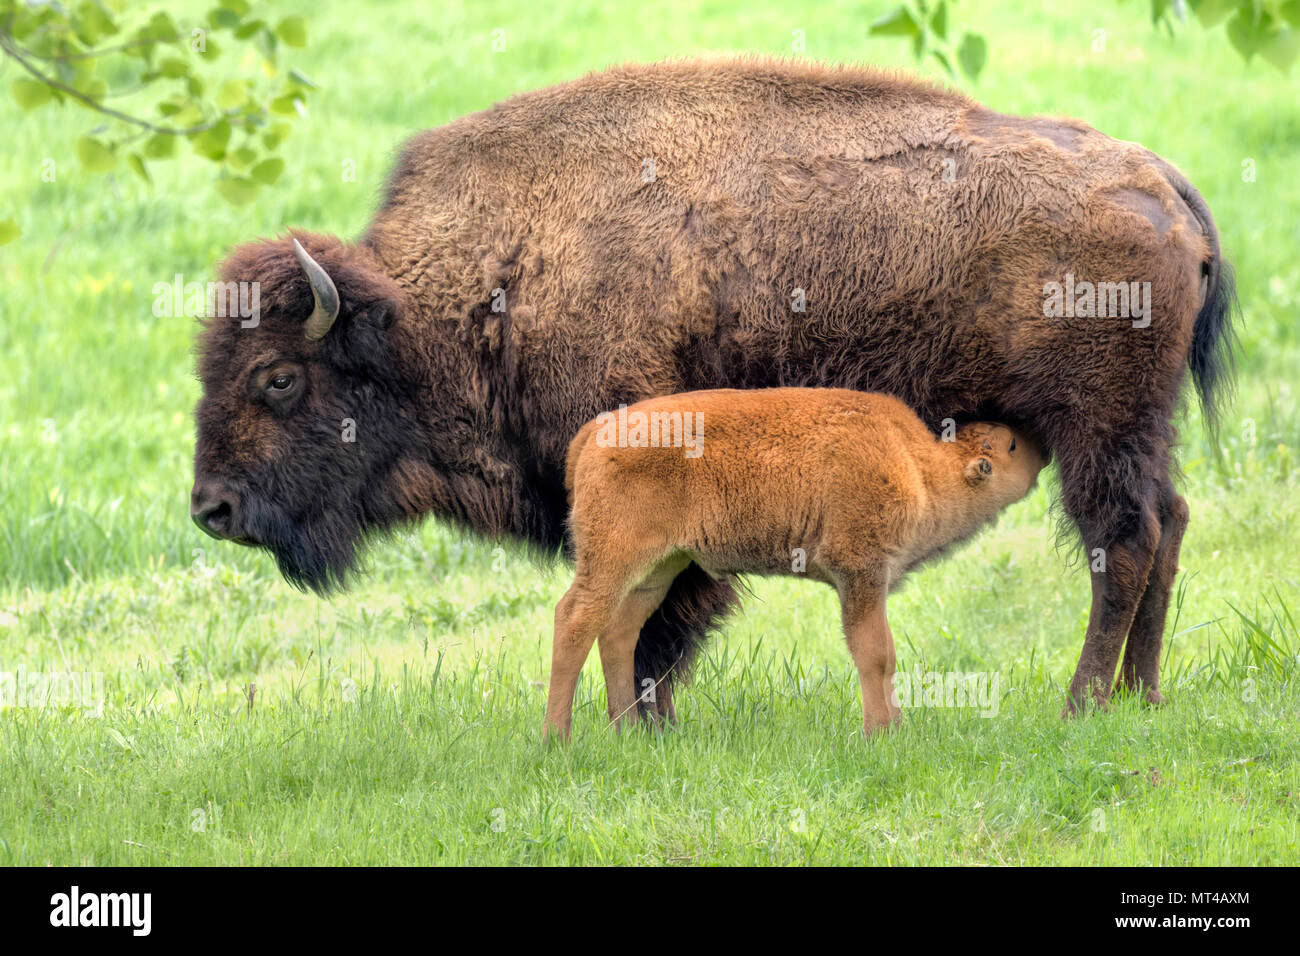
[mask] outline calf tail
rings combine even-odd
[[[657,706],[644,691],[647,678],[656,685],[655,698],[667,699],[674,684],[687,678],[694,659],[709,633],[740,600],[731,580],[714,578],[693,562],[675,578],[663,602],[642,627],[634,655],[634,672],[638,694],[638,707],[643,716],[655,712]]]

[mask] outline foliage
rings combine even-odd
[[[1208,30],[1224,24],[1224,35],[1233,48],[1249,63],[1257,55],[1286,74],[1300,53],[1300,0],[1149,0],[1152,25],[1163,27],[1172,38],[1176,26],[1186,23],[1189,8],[1199,23]],[[914,58],[920,62],[931,56],[954,79],[957,74],[954,64],[971,80],[977,79],[987,60],[988,44],[983,34],[962,30],[959,41],[949,12],[957,0],[907,0],[873,22],[868,31],[869,35],[909,38]]]
[[[101,122],[78,136],[75,153],[84,170],[109,174],[123,165],[148,182],[151,164],[176,158],[178,141],[188,142],[191,153],[217,165],[217,191],[237,206],[252,201],[263,187],[275,183],[285,167],[278,151],[315,84],[301,71],[277,69],[280,47],[305,47],[307,37],[306,18],[292,15],[273,23],[244,0],[221,0],[200,23],[182,23],[163,9],[149,11],[98,0],[67,3],[0,0],[0,53],[20,69],[9,85],[10,95],[22,110],[31,111],[54,105],[72,104],[96,113]],[[0,223],[0,243],[16,238],[18,225],[9,219]],[[229,48],[228,61],[243,50],[245,58],[237,67],[222,71],[217,64]]]

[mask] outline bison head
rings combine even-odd
[[[212,537],[268,548],[291,584],[324,592],[342,584],[368,531],[387,528],[410,514],[392,487],[407,448],[420,440],[420,424],[410,420],[390,350],[391,328],[402,312],[403,291],[378,268],[367,250],[328,237],[299,234],[295,237],[240,245],[221,267],[221,283],[257,283],[259,315],[208,315],[199,342],[199,374],[204,392],[196,410],[197,434],[191,516]]]

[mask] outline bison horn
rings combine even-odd
[[[340,302],[336,286],[326,271],[305,250],[296,238],[293,238],[293,249],[296,258],[309,280],[315,303],[314,309],[304,326],[304,332],[307,339],[313,341],[320,340],[328,333],[339,313]]]

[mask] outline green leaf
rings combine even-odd
[[[19,106],[25,111],[34,109],[52,100],[53,94],[49,86],[40,81],[24,77],[18,77],[11,86],[12,93]]]
[[[162,62],[158,68],[161,75],[170,78],[180,78],[188,76],[190,71],[190,64],[185,60],[175,57],[170,57]]]
[[[241,108],[249,101],[247,80],[230,80],[222,84],[216,95],[216,103],[222,110],[235,110]]]
[[[128,165],[142,179],[147,183],[152,182],[151,177],[140,154],[138,153],[130,153],[127,158]]]
[[[21,230],[16,221],[12,219],[0,219],[0,245],[4,245],[18,238],[21,234]]]
[[[116,158],[112,150],[97,139],[89,135],[84,135],[77,141],[76,150],[79,162],[86,171],[93,174],[112,171],[116,165]]]
[[[181,94],[177,94],[157,103],[156,108],[160,115],[170,118],[172,125],[178,128],[183,128],[199,124],[205,119],[199,104],[191,98]]]
[[[972,80],[976,80],[987,62],[987,42],[982,35],[968,32],[964,34],[956,52],[958,61],[964,73]]]
[[[174,155],[177,136],[168,134],[156,133],[146,142],[142,153],[146,158],[155,159],[164,159]]]
[[[99,101],[105,98],[108,92],[108,82],[99,77],[94,77],[81,84],[80,89],[84,94],[94,100]]]
[[[275,29],[275,33],[282,42],[291,47],[301,48],[307,46],[307,22],[305,17],[299,16],[293,16],[281,20]]]
[[[947,5],[946,0],[941,0],[930,19],[930,26],[932,31],[942,39],[947,39]],[[952,72],[949,67],[949,72]]]
[[[240,17],[246,16],[250,12],[251,6],[244,0],[220,0],[219,5],[220,7],[233,12]]]
[[[251,179],[240,177],[231,177],[218,180],[217,185],[218,192],[229,202],[233,205],[240,206],[246,205],[255,199],[260,189],[260,184]]]
[[[956,74],[948,57],[942,50],[931,50],[931,55],[938,61],[950,78],[956,79]]]
[[[1258,46],[1259,38],[1249,17],[1241,9],[1227,23],[1225,31],[1231,44],[1248,63],[1253,58]]]
[[[277,156],[263,161],[252,168],[250,175],[258,182],[267,185],[272,185],[278,180],[285,167],[285,161]]]
[[[1281,6],[1279,11],[1282,18],[1295,27],[1300,27],[1300,0],[1289,0]]]
[[[180,33],[170,15],[161,11],[154,14],[141,32],[156,41],[169,42],[179,37]]]
[[[97,3],[86,0],[75,9],[68,18],[68,23],[78,40],[87,47],[93,47],[103,38],[114,34],[119,30],[103,6]]]
[[[312,90],[317,89],[317,84],[302,72],[296,69],[291,69],[288,74],[290,79],[297,85]],[[1296,1],[1300,4],[1300,0]]]
[[[266,25],[265,21],[259,19],[242,23],[235,31],[235,37],[242,40],[250,38],[261,30],[265,29]]]
[[[237,12],[228,8],[218,7],[209,11],[208,22],[213,29],[226,29],[238,27],[242,16]]]
[[[262,54],[265,60],[273,66],[276,62],[279,42],[274,32],[269,28],[258,32],[254,38],[254,45]]]
[[[195,152],[210,159],[218,161],[225,157],[227,145],[231,137],[232,129],[231,124],[225,120],[221,120],[211,127],[191,136],[191,141]]]
[[[227,158],[227,162],[233,166],[242,170],[247,169],[257,161],[258,155],[257,151],[250,146],[246,145],[228,154]]]
[[[273,99],[270,104],[271,111],[279,115],[294,116],[298,115],[299,111],[299,106],[302,102],[297,96],[292,93],[288,93]]]
[[[906,6],[899,6],[876,20],[869,26],[868,35],[890,35],[913,36],[920,32],[920,28]]]
[[[1203,27],[1209,29],[1217,25],[1229,16],[1238,5],[1238,0],[1201,0],[1194,12]]]
[[[1300,55],[1300,34],[1290,29],[1283,29],[1268,34],[1258,47],[1258,51],[1262,58],[1286,74]]]

